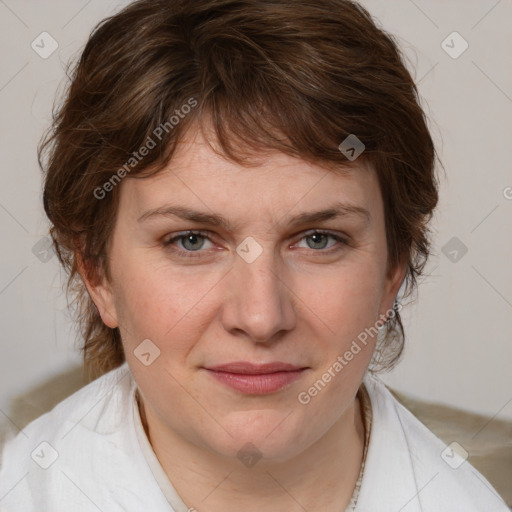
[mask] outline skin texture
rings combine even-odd
[[[106,325],[120,328],[126,356],[142,398],[141,411],[153,449],[182,500],[198,511],[302,511],[340,511],[349,503],[362,461],[364,428],[356,393],[369,363],[377,339],[372,339],[306,406],[298,401],[298,394],[308,389],[350,346],[359,333],[374,323],[391,308],[404,276],[405,268],[388,269],[383,203],[375,172],[360,161],[336,174],[320,166],[279,153],[266,153],[254,167],[244,167],[222,158],[207,145],[199,129],[183,140],[167,169],[146,179],[123,179],[118,215],[110,246],[109,261],[112,279],[85,283]],[[308,368],[300,378],[282,390],[264,395],[246,395],[215,380],[204,367],[234,361],[268,362],[282,361]],[[149,210],[178,204],[187,208],[223,215],[232,226],[212,226],[168,215],[152,215],[142,222],[137,220]],[[289,221],[301,213],[322,210],[337,203],[365,208],[370,217],[351,213],[333,219],[292,226]],[[133,352],[144,339],[150,339],[161,353],[148,367],[142,364]],[[247,237],[253,237],[263,252],[250,264],[235,251]],[[251,442],[263,457],[252,467],[245,466],[236,454]],[[179,239],[166,246],[165,242],[187,230],[202,230],[212,238]],[[320,228],[347,240],[347,245],[329,235],[311,237]]]

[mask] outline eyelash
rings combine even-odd
[[[200,257],[201,250],[195,251],[187,251],[180,249],[171,249],[172,244],[177,241],[191,235],[197,235],[207,239],[207,240],[212,241],[212,240],[208,233],[200,230],[190,230],[181,233],[162,243],[164,247],[171,250],[179,256],[190,258]],[[343,246],[349,246],[350,244],[347,238],[342,237],[329,231],[319,230],[313,230],[308,232],[307,232],[302,236],[300,240],[310,237],[316,234],[321,234],[333,238]],[[337,247],[335,246],[325,250],[321,249],[317,250],[311,249],[315,252],[320,252],[326,254],[330,254],[339,251],[343,247]],[[199,253],[196,255],[192,254],[195,252]]]

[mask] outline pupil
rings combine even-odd
[[[185,238],[185,242],[187,243],[191,243],[192,245],[193,246],[196,242],[197,244],[198,239],[200,236],[201,235],[194,234],[190,234]],[[195,248],[193,247],[192,247],[193,250]],[[199,247],[194,247],[196,248],[198,248]]]
[[[320,243],[320,240],[325,237],[325,235],[321,233],[317,233],[310,236],[313,239],[313,243],[316,244]],[[316,248],[318,248],[317,246]]]

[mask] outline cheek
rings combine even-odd
[[[381,276],[376,265],[348,266],[343,269],[339,269],[327,274],[320,279],[311,277],[302,281],[300,296],[305,298],[305,303],[308,309],[317,316],[317,322],[322,324],[339,340],[350,340],[366,327],[373,324],[378,318],[381,295]]]
[[[132,347],[147,338],[152,339],[161,348],[169,349],[168,341],[172,339],[172,351],[177,352],[187,349],[191,342],[191,333],[198,330],[207,300],[209,290],[214,287],[216,281],[213,275],[207,276],[193,275],[169,269],[168,267],[153,267],[142,261],[138,264],[135,260],[123,263],[123,276],[116,291],[116,307],[125,345]],[[191,330],[191,325],[197,326]]]
[[[353,266],[345,271],[333,273],[321,286],[313,287],[311,282],[305,282],[303,292],[309,291],[306,310],[312,310],[318,317],[315,323],[320,329],[315,338],[317,345],[315,371],[301,389],[297,399],[305,407],[304,413],[308,415],[309,421],[320,430],[330,423],[325,418],[334,420],[351,400],[370,362],[377,339],[377,330],[374,325],[378,319],[382,277],[377,265],[368,264],[359,267]]]

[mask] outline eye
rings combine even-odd
[[[163,242],[164,247],[171,249],[179,255],[186,257],[197,257],[189,253],[198,252],[204,248],[205,240],[211,243],[211,239],[206,233],[199,231],[186,231],[171,238]],[[183,249],[171,247],[177,242],[182,244]]]
[[[343,237],[333,233],[326,231],[322,231],[316,230],[308,233],[302,237],[301,241],[306,239],[307,246],[306,248],[318,250],[325,250],[323,252],[333,252],[342,248],[343,247],[335,247],[339,245],[343,246],[348,245],[348,241]],[[328,240],[329,238],[333,240],[339,244],[334,243],[327,247]],[[332,250],[333,246],[336,249]]]
[[[205,249],[205,242],[213,243],[208,233],[201,231],[194,231],[190,230],[178,234],[163,242],[163,246],[178,255],[186,258],[193,257],[200,257],[202,252],[201,249]],[[349,245],[347,239],[337,234],[332,233],[328,231],[312,230],[299,240],[306,240],[307,245],[306,249],[312,249],[316,252],[331,253],[340,250],[345,246]],[[329,239],[334,240],[335,244],[327,245]]]

